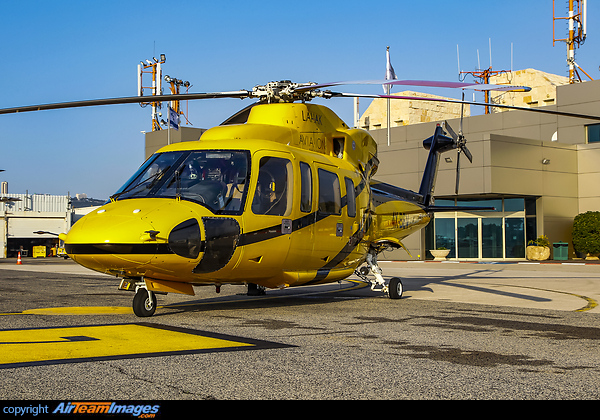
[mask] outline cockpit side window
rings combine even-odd
[[[293,173],[291,163],[288,159],[273,157],[262,157],[259,166],[258,180],[255,193],[252,204],[252,213],[259,215],[268,215],[285,216],[289,214],[291,210],[292,189]]]

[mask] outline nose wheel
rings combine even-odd
[[[157,299],[154,293],[142,287],[139,287],[134,297],[133,302],[133,310],[135,315],[139,317],[149,317],[153,315],[156,309],[157,303]]]

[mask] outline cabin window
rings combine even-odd
[[[272,157],[264,157],[260,160],[259,169],[258,180],[254,197],[252,204],[252,210],[254,214],[265,215],[286,216],[291,211],[292,183],[293,180],[292,175],[291,162],[287,159]]]
[[[353,182],[350,178],[346,177],[345,178],[346,195],[347,207],[347,211],[348,217],[354,218],[356,215],[356,203],[355,188]]]
[[[310,166],[304,162],[300,162],[301,187],[300,202],[300,210],[303,212],[310,212],[312,209],[312,172]]]
[[[326,214],[330,214],[341,215],[341,198],[340,183],[336,174],[323,169],[318,169],[319,181],[319,212]]]
[[[334,138],[333,141],[333,155],[341,159],[343,158],[344,144],[344,138]]]

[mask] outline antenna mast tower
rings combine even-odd
[[[489,68],[481,70],[473,71],[460,71],[460,59],[458,56],[459,78],[460,81],[464,81],[467,75],[471,75],[475,78],[481,81],[477,83],[490,84],[490,76],[495,76],[504,73],[511,73],[512,71],[503,70],[497,71],[492,71],[492,62],[491,43],[491,39],[489,40],[490,56],[490,64]],[[485,97],[485,103],[490,103],[490,93],[487,89],[484,93]],[[485,105],[485,114],[490,114],[490,107]],[[457,57],[458,55],[458,44],[457,46]],[[478,62],[479,60],[479,51],[478,53]]]
[[[141,61],[138,65],[138,96],[144,96],[144,89],[151,89],[151,96],[162,95],[162,70],[161,65],[166,62],[166,54],[160,54],[160,60],[154,57],[150,60]],[[162,107],[161,101],[149,101],[140,103],[143,108],[148,105],[152,105],[152,131],[158,131],[162,129],[161,124],[167,124],[165,121],[160,119],[161,114],[157,111]],[[166,75],[164,79],[170,86],[171,94],[179,94],[181,85],[185,87],[187,92],[191,86],[190,81],[183,81]],[[180,100],[175,101],[171,101],[170,108],[179,115],[184,115],[188,124],[190,124],[187,118],[180,108]],[[143,87],[143,73],[152,74],[152,85]]]
[[[161,84],[162,78],[162,72],[161,65],[166,62],[166,58],[165,54],[160,54],[160,60],[153,58],[153,60],[146,60],[146,62],[141,61],[138,65],[138,96],[144,96],[144,88],[151,88],[152,96],[161,95],[162,93],[162,88]],[[147,106],[149,103],[152,107],[152,131],[156,131],[161,130],[159,119],[158,111],[161,107],[161,102],[156,101],[152,102],[139,103],[142,106]],[[152,83],[151,87],[144,87],[142,83],[142,77],[144,73],[152,74]]]
[[[461,71],[460,74],[464,74],[465,76],[469,74],[476,78],[482,81],[477,83],[490,84],[490,76],[495,76],[504,73],[510,73],[510,71],[504,70],[497,71],[493,71],[491,66],[487,69],[476,71],[467,72]],[[484,93],[485,99],[485,103],[490,103],[490,91],[486,90]],[[489,114],[490,112],[489,106],[485,105],[485,114]],[[464,81],[464,77],[460,79]]]
[[[578,71],[579,69],[591,80],[593,80],[591,76],[582,69],[575,61],[575,47],[578,47],[585,42],[587,31],[587,0],[568,0],[569,13],[567,17],[556,17],[555,8],[555,0],[553,0],[553,46],[558,40],[567,43],[567,61],[569,68],[569,82],[574,83],[582,81]],[[557,20],[568,20],[568,38],[560,39],[556,38],[555,25]]]

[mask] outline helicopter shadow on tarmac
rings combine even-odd
[[[529,301],[536,302],[550,302],[550,299],[530,294],[518,293],[494,288],[488,286],[493,286],[500,285],[503,279],[512,279],[515,277],[507,276],[489,276],[501,272],[501,270],[482,269],[467,273],[462,272],[454,275],[428,276],[419,277],[411,276],[403,276],[402,279],[406,297],[410,297],[410,292],[427,291],[425,292],[435,293],[434,287],[442,285],[461,289],[467,292],[477,292],[490,294],[492,296],[500,296]],[[491,278],[499,282],[485,286],[473,284],[460,283],[457,281],[464,281],[468,282],[482,280],[489,282]]]
[[[212,311],[216,309],[223,310],[255,309],[273,307],[285,307],[332,303],[337,301],[349,299],[357,299],[373,297],[381,297],[380,293],[370,291],[368,284],[353,280],[342,281],[337,284],[331,284],[290,288],[281,290],[277,289],[269,290],[263,295],[253,296],[248,296],[244,288],[238,286],[239,290],[237,293],[214,297],[203,297],[193,300],[183,300],[179,302],[166,304],[157,306],[160,310],[153,316],[167,315],[175,313]],[[207,295],[201,292],[202,297]]]
[[[161,311],[154,316],[167,315],[176,312],[201,312],[214,310],[217,305],[220,310],[253,309],[272,307],[285,307],[332,303],[348,299],[357,299],[382,298],[381,293],[371,291],[368,284],[351,279],[339,283],[339,286],[335,284],[302,287],[279,290],[268,290],[264,296],[248,296],[244,293],[185,301],[160,305]],[[530,294],[513,292],[494,288],[495,283],[488,286],[460,283],[456,282],[463,280],[467,281],[490,280],[489,275],[496,274],[501,270],[484,269],[453,275],[431,276],[402,276],[402,281],[404,285],[404,294],[403,299],[410,299],[415,294],[420,292],[435,293],[436,286],[448,286],[460,289],[466,292],[476,292],[522,300],[540,303],[548,303],[551,299]],[[500,283],[504,279],[513,279],[509,275],[492,278]],[[388,281],[391,276],[384,276]]]

